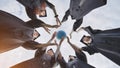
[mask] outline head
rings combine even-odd
[[[40,35],[37,31],[38,30],[34,30],[33,35],[33,40],[37,39]]]
[[[54,54],[54,53],[53,49],[49,49],[46,54],[50,55],[51,56],[55,55]]]
[[[75,59],[76,57],[77,56],[69,55],[69,61],[71,61]]]
[[[85,36],[82,38],[82,42],[86,44],[88,44],[92,42],[92,40],[90,36]]]
[[[40,5],[38,5],[35,9],[35,13],[39,15],[41,17],[47,16],[46,15],[46,2],[44,1],[42,1]]]

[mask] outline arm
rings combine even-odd
[[[22,47],[23,47],[29,50],[34,50],[39,48],[46,47],[50,45],[57,45],[54,43],[46,43],[42,44],[44,43],[40,43],[33,41],[25,41],[27,42],[23,43]]]
[[[84,51],[86,51],[91,55],[95,54],[93,53],[98,53],[98,51],[96,47],[92,46],[88,46],[86,47],[82,47],[83,52]]]
[[[55,54],[55,58],[56,60],[60,52],[60,48],[62,43],[64,39],[63,37],[62,39],[61,39],[59,44],[57,44],[57,48]],[[55,40],[55,42],[56,42],[56,41]]]
[[[62,22],[65,22],[68,18],[68,17],[70,14],[70,10],[68,9],[65,14],[62,20]]]
[[[68,37],[67,36],[67,41],[73,49],[77,52],[79,52],[80,48],[79,48],[75,45],[71,43]]]
[[[76,55],[78,59],[82,61],[87,63],[87,58],[85,54],[85,53],[80,50],[80,52],[75,52]]]
[[[22,47],[27,48],[25,49],[30,49],[35,50],[36,49],[43,48],[44,46],[44,50],[47,46],[52,45],[56,45],[56,43],[50,43],[55,37],[56,36],[56,32],[54,32],[51,38],[47,43],[43,44],[33,41],[27,41],[24,43],[23,43]]]
[[[73,28],[70,34],[69,33],[70,37],[71,39],[72,37],[72,33],[75,32],[79,32],[77,30],[81,25],[83,21],[83,18],[82,18],[78,20],[75,20],[77,21],[73,24]]]
[[[77,20],[76,21],[73,25],[73,31],[77,31],[77,30],[81,25],[83,21],[83,18]]]
[[[66,68],[67,66],[66,67],[67,63],[62,56],[60,52],[57,59],[57,60],[60,65],[61,68]]]
[[[57,15],[58,17],[56,10],[55,11],[55,6],[51,3],[46,0],[46,2],[48,6],[48,7],[52,9],[56,17]]]
[[[58,14],[57,13],[54,5],[46,0],[46,2],[48,6],[48,7],[52,9],[55,15],[56,20],[57,24],[57,25],[61,25],[61,23],[58,17]]]
[[[67,36],[67,40],[68,42],[74,50],[76,54],[77,57],[81,60],[85,62],[87,62],[87,60],[86,55],[82,52],[80,48],[79,48],[75,45],[71,43],[68,37]]]
[[[88,27],[81,27],[78,31],[82,30],[82,29],[86,31],[91,35],[101,32],[101,30],[99,30],[95,29],[97,30],[92,29],[89,25]]]
[[[35,56],[38,56],[44,54],[47,48],[47,46],[45,47],[41,48],[43,49],[40,48],[37,50]],[[55,38],[56,34],[56,32],[54,32],[51,38],[47,43],[47,44],[51,44],[49,43]],[[54,60],[54,56],[52,59]],[[55,44],[56,46],[56,43]]]
[[[36,19],[37,19],[37,17],[35,13],[34,14],[34,10],[28,7],[25,7],[26,12],[28,17],[33,20]]]
[[[62,55],[60,51],[57,58],[57,61],[60,65],[61,68],[66,68],[67,62],[65,61],[63,56]],[[57,46],[61,45],[62,41],[59,45],[57,43]]]
[[[72,33],[75,31],[72,30],[69,35],[70,35],[70,40],[72,37]]]
[[[42,22],[42,26],[50,28],[58,28],[60,26],[58,25],[51,25],[43,23]]]
[[[46,46],[44,47],[51,45],[58,45],[55,43],[51,43],[51,41],[55,38],[56,34],[56,32],[54,32],[50,40],[48,41]]]
[[[36,19],[32,20],[28,21],[27,20],[26,25],[32,28],[44,27],[48,28],[46,27],[53,28],[58,28],[60,26],[58,25],[51,25],[47,24],[40,20]]]

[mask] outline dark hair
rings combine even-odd
[[[70,55],[69,54],[69,58],[71,56],[75,58],[78,58],[76,56]],[[68,61],[72,61],[73,59],[70,58]]]

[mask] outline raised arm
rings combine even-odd
[[[67,37],[67,41],[73,49],[77,52],[81,51],[80,50],[80,48],[79,48],[75,45],[70,42],[69,37]]]
[[[53,4],[46,0],[46,2],[48,6],[48,7],[52,9],[55,15],[56,20],[57,24],[57,25],[61,25],[61,23],[58,17],[58,15],[56,11],[55,6]]]
[[[21,46],[27,49],[36,50],[34,49],[44,48],[42,47],[46,48],[48,46],[52,45],[56,45],[56,43],[51,43],[51,41],[55,38],[56,32],[54,32],[50,40],[46,43],[40,43],[33,41],[27,41]]]
[[[51,25],[44,23],[42,23],[42,27],[43,26],[50,28],[58,28],[60,26],[58,25]]]
[[[61,39],[59,44],[57,44],[57,48],[55,54],[55,58],[56,60],[60,52],[60,48],[62,43],[64,40],[64,38]],[[56,42],[56,41],[55,40],[55,42]]]
[[[77,31],[81,25],[83,21],[83,18],[77,20],[76,21],[73,25],[73,28],[70,34],[70,38],[72,38],[72,33],[75,32],[79,32]]]
[[[45,44],[42,45],[45,47],[51,45],[56,45],[56,43],[51,43],[51,41],[55,38],[56,34],[56,33],[55,31],[49,41]]]
[[[68,17],[70,14],[70,10],[68,9],[65,14],[62,20],[62,22],[65,22],[68,18]]]
[[[95,54],[93,53],[98,53],[98,49],[96,47],[92,46],[85,46],[87,47],[82,47],[82,50],[87,52],[91,55]]]
[[[36,19],[32,20],[26,22],[26,26],[33,28],[45,27],[54,28],[58,28],[60,26],[58,25],[51,25],[47,24],[40,20]]]
[[[58,56],[56,56],[56,58],[59,64],[59,63],[61,68],[66,68],[67,67],[67,62],[65,60],[60,51],[60,47],[64,39],[63,37],[62,40],[60,41],[59,45],[57,44],[58,49],[57,49],[58,51],[56,51],[56,54],[58,54]],[[57,52],[58,52],[58,53]]]
[[[68,42],[74,50],[77,57],[79,59],[82,61],[86,62],[87,64],[87,60],[86,55],[81,51],[83,50],[79,48],[75,45],[71,43],[68,37],[67,38]]]
[[[57,62],[59,63],[61,68],[66,68],[67,67],[67,63],[61,53],[62,52],[60,52],[57,58]]]
[[[81,30],[85,30],[87,32],[91,35],[101,32],[103,30],[93,29],[89,26],[87,27],[81,27],[80,30],[79,28],[77,32]]]

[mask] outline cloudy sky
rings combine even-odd
[[[120,22],[120,10],[119,6],[120,4],[120,0],[108,0],[107,5],[104,6],[96,9],[91,12],[84,17],[84,21],[83,22],[82,27],[89,26],[89,25],[94,28],[99,29],[110,29],[119,27],[120,25],[119,20]],[[9,68],[9,67],[21,62],[27,60],[31,58],[33,58],[34,54],[35,51],[31,50],[27,50],[21,47],[20,47],[13,50],[9,51],[5,53],[0,54],[0,68]],[[24,7],[15,0],[1,0],[0,5],[0,10],[3,10],[12,14],[25,21],[28,21],[29,19],[26,14],[25,11]],[[86,53],[88,59],[88,63],[96,67],[97,68],[119,68],[119,66],[114,63],[113,62],[102,55],[100,54],[95,54],[91,56],[89,55],[85,52],[85,55]],[[48,40],[51,36],[51,35],[54,31],[63,30],[69,35],[70,31],[71,31],[74,20],[71,20],[70,16],[68,20],[69,21],[67,21],[61,25],[58,29],[51,29],[51,34],[46,33],[42,28],[37,29],[41,35],[36,41],[41,42],[39,43],[44,43],[48,41]],[[69,0],[48,0],[51,2],[56,6],[56,9],[59,15],[60,21],[64,15],[65,11],[68,9],[69,5]],[[61,50],[62,54],[66,60],[67,62],[68,56],[70,54],[74,55],[74,51],[72,49],[65,40],[62,44]],[[84,31],[80,31],[79,33],[73,33],[72,36],[71,42],[75,44],[80,47],[84,46],[83,44],[79,42],[80,38],[85,34],[86,35],[88,34]],[[47,8],[47,17],[43,18],[38,18],[45,22],[52,25],[57,23],[55,21],[54,15],[51,9]],[[51,48],[56,49],[55,45],[54,47],[48,47]],[[57,41],[59,41],[58,39]],[[59,68],[58,66],[57,68]]]

